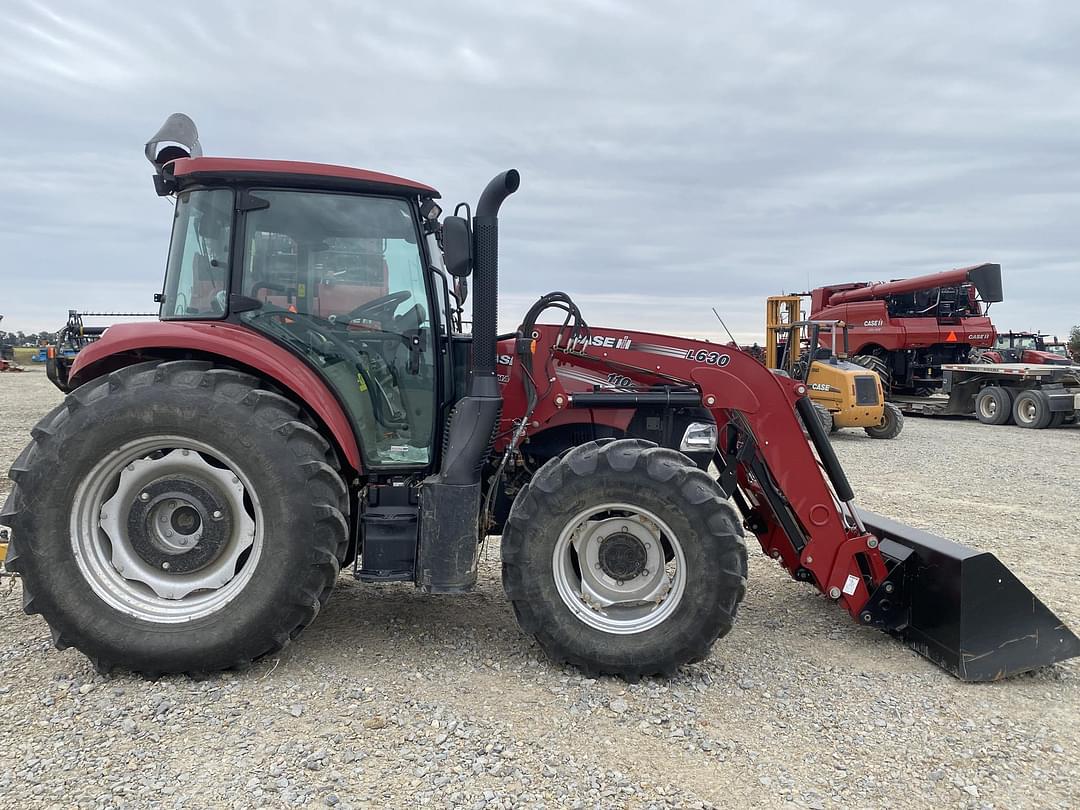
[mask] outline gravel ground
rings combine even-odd
[[[174,676],[151,682],[128,676],[100,678],[76,650],[55,651],[43,620],[22,614],[18,580],[0,580],[0,754],[0,807],[172,807],[329,806],[600,807],[1069,807],[1080,803],[1080,668],[1075,661],[992,685],[963,685],[883,634],[855,626],[845,613],[807,587],[795,584],[759,552],[751,556],[749,592],[736,627],[707,660],[669,681],[592,680],[549,663],[518,631],[498,580],[498,546],[488,545],[477,592],[464,597],[424,597],[406,586],[362,586],[344,577],[334,598],[315,624],[283,654],[239,674],[222,674],[199,682]],[[1077,481],[1080,477],[1080,429],[1032,432],[975,423],[909,419],[900,440],[877,443],[856,432],[840,433],[834,440],[863,506],[998,554],[1067,623],[1080,628]],[[40,371],[0,376],[0,466],[7,468],[25,442],[32,423],[60,399]],[[0,477],[0,496],[11,485]]]

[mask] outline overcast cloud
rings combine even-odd
[[[395,173],[433,184],[449,202],[474,200],[489,176],[512,165],[522,170],[522,190],[504,206],[502,327],[511,328],[539,293],[562,288],[578,299],[589,322],[718,338],[713,305],[742,340],[761,336],[764,296],[841,280],[880,280],[987,261],[1003,264],[1006,301],[992,310],[999,328],[1037,328],[1062,334],[1080,320],[1080,46],[1080,5],[1060,2],[970,3],[770,2],[766,4],[571,2],[533,3],[217,3],[151,4],[135,1],[52,3],[6,0],[0,13],[0,307],[4,329],[56,329],[69,308],[147,310],[161,280],[170,224],[170,208],[154,194],[141,146],[170,112],[185,111],[197,121],[205,153],[343,163]]]

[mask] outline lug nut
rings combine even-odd
[[[163,515],[160,518],[160,522],[165,523],[169,522],[167,516]]]
[[[222,514],[221,510],[214,510],[211,516],[215,519],[221,519],[222,515]]]
[[[839,588],[834,586],[834,587],[830,588],[829,593],[830,598],[835,599],[839,599],[841,595],[841,592]]]
[[[149,500],[150,496],[148,492],[144,492],[139,495],[141,501],[145,502]]]
[[[173,532],[170,530],[166,530],[164,535],[168,538],[170,538],[173,536]]]
[[[861,617],[864,623],[870,623],[872,620],[872,615],[868,612],[864,612]]]
[[[893,593],[896,587],[890,582],[886,582],[884,585],[884,589],[886,593]]]
[[[184,448],[181,452],[182,456],[188,456],[190,453],[190,451]]]
[[[162,569],[167,570],[171,569],[170,568],[170,563],[166,561],[161,564]]]

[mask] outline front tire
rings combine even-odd
[[[314,619],[331,594],[348,538],[348,499],[330,444],[304,422],[296,403],[260,387],[257,378],[199,361],[147,362],[122,369],[80,387],[32,430],[33,440],[9,471],[16,484],[0,517],[12,534],[6,567],[21,574],[26,613],[41,613],[51,627],[56,647],[74,646],[90,658],[101,672],[121,667],[151,675],[239,668],[284,646]]]
[[[746,589],[747,552],[737,516],[714,480],[684,455],[642,440],[628,439],[602,444],[588,442],[545,464],[516,498],[502,536],[503,583],[520,625],[554,661],[571,663],[589,673],[618,675],[632,681],[651,674],[671,675],[683,664],[705,658],[714,642],[730,630]]]
[[[897,406],[890,402],[885,402],[883,410],[883,421],[881,425],[873,427],[865,427],[864,431],[873,439],[894,439],[902,432],[904,421],[904,415]]]

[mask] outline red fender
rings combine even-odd
[[[160,321],[155,322],[119,324],[110,327],[101,339],[81,350],[73,362],[69,376],[70,384],[75,387],[122,366],[155,356],[155,350],[185,351],[222,357],[253,369],[291,392],[325,424],[349,466],[362,473],[361,456],[351,422],[324,380],[293,354],[262,335],[247,328],[225,322],[185,321]],[[117,363],[120,355],[127,355]]]

